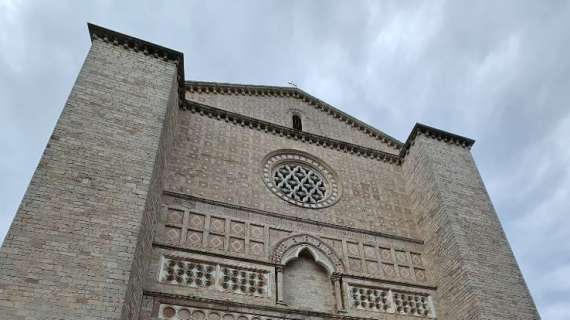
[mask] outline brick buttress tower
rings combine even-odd
[[[7,319],[146,319],[245,320],[318,319],[382,319],[399,320],[426,319],[540,319],[469,150],[475,141],[417,123],[405,144],[297,88],[190,81],[185,81],[182,53],[89,24],[92,46],[0,252],[0,316]]]

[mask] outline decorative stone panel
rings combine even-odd
[[[347,299],[349,302],[349,310],[358,310],[368,312],[376,312],[396,314],[429,318],[435,318],[435,313],[432,300],[430,294],[415,292],[410,292],[384,287],[377,287],[352,284],[348,286]]]
[[[199,212],[177,205],[165,205],[162,218],[163,226],[159,233],[160,242],[200,251],[212,252],[279,264],[288,247],[303,243],[316,247],[323,252],[325,256],[329,256],[335,272],[340,272],[372,278],[413,283],[429,284],[431,278],[422,254],[417,246],[400,245],[396,246],[382,238],[367,237],[365,241],[357,234],[344,234],[343,238],[305,234],[296,234],[296,228],[299,224],[262,216],[250,217],[246,219],[229,216],[216,215]]]
[[[203,262],[169,258],[163,258],[162,269],[160,273],[160,281],[172,284],[184,285],[191,287],[211,287],[214,283],[216,275],[216,267],[214,264]]]
[[[165,207],[163,211],[163,216],[161,220],[163,223],[163,228],[159,234],[160,241],[191,249],[198,249],[236,254],[245,257],[250,256],[258,258],[267,258],[266,246],[268,231],[266,231],[264,225],[256,224],[251,224],[245,221],[210,215],[206,215],[179,208],[171,207]]]
[[[350,287],[350,291],[349,294],[351,298],[352,307],[358,309],[370,311],[387,312],[392,309],[392,299],[390,290],[378,288],[372,289],[373,288],[357,287]]]
[[[395,308],[395,312],[400,314],[409,315],[421,316],[426,317],[433,315],[431,304],[430,297],[422,294],[401,292],[395,291],[392,295],[393,301]]]
[[[234,312],[191,307],[185,306],[166,304],[160,304],[158,312],[158,319],[181,320],[259,320],[280,320],[284,318],[258,314],[254,314],[239,312]]]
[[[257,295],[264,296],[262,295],[267,295],[267,287],[268,281],[267,276],[267,272],[256,270],[247,270],[223,266],[221,269],[222,277],[221,285],[224,290],[234,293]]]
[[[221,263],[207,262],[199,260],[168,256],[163,256],[160,267],[159,277],[158,282],[197,288],[208,288],[229,293],[236,294],[249,295],[259,297],[271,297],[269,281],[269,271],[243,267],[233,266]]]

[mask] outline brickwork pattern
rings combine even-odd
[[[298,141],[294,141],[230,123],[188,112],[181,112],[179,116],[175,149],[169,160],[170,171],[167,180],[167,190],[194,195],[223,202],[287,214],[293,216],[358,228],[380,231],[411,237],[417,236],[417,230],[408,205],[409,201],[400,167],[396,165],[360,157],[354,157],[346,153]],[[308,210],[289,204],[276,196],[261,183],[263,160],[266,155],[280,149],[294,149],[315,155],[337,172],[343,194],[334,206],[315,210]]]
[[[379,319],[402,320],[425,318],[479,320],[488,319],[540,319],[469,151],[474,141],[418,124],[404,145],[347,116],[315,104],[314,100],[287,95],[229,90],[202,93],[184,85],[181,53],[107,30],[102,38],[92,33],[93,44],[0,253],[0,307],[3,317],[14,319],[147,319],[242,320],[305,319]],[[301,116],[305,131],[328,137],[323,138],[274,125],[290,127],[293,113]],[[181,103],[179,97],[186,87],[187,99],[243,115],[230,115],[212,107],[186,108],[197,103]],[[285,197],[271,187],[277,184]],[[361,145],[349,147],[345,142]]]
[[[272,262],[272,255],[276,254],[283,240],[290,239],[292,243],[298,243],[300,238],[295,239],[290,236],[302,234],[314,234],[316,239],[327,245],[342,261],[342,265],[348,267],[344,271],[348,274],[360,275],[374,278],[422,284],[431,284],[427,270],[428,264],[425,260],[419,244],[406,241],[390,241],[382,237],[366,236],[357,232],[344,233],[337,229],[320,227],[316,224],[303,223],[268,217],[257,214],[248,214],[242,211],[224,212],[223,208],[212,206],[207,210],[196,208],[197,202],[184,202],[171,197],[167,200],[180,203],[167,205],[162,211],[161,222],[156,242],[198,252],[207,252],[244,258],[261,262]]]
[[[146,210],[151,213],[160,201],[149,194],[161,186],[152,180],[156,169],[158,152],[176,71],[176,64],[95,39],[90,51],[37,169],[0,252],[0,308],[4,317],[11,319],[119,319],[122,311],[136,318],[142,293],[140,277],[144,250],[136,248],[138,240],[151,237],[142,226]]]
[[[434,258],[434,270],[438,287],[438,316],[442,319],[522,319],[534,320],[540,318],[537,312],[484,186],[468,149],[420,135],[416,140],[404,164],[404,168],[418,221],[426,242],[427,253]]]
[[[306,102],[298,98],[287,96],[283,97],[271,96],[237,95],[239,94],[219,94],[199,92],[187,92],[186,97],[187,99],[229,111],[234,112],[255,118],[288,127],[292,127],[292,118],[293,114],[299,114],[301,117],[304,131],[376,149],[395,154],[399,154],[399,149],[389,145],[382,141],[377,139],[329,114],[310,105]]]

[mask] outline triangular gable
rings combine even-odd
[[[296,87],[290,87],[268,86],[225,83],[194,81],[186,81],[186,88],[189,94],[187,98],[193,94],[213,94],[226,95],[249,96],[276,97],[290,97],[298,99],[304,102],[307,106],[321,111],[340,122],[344,123],[347,128],[360,131],[362,139],[373,140],[376,146],[380,141],[383,146],[381,149],[396,154],[401,150],[403,143],[383,132],[347,114],[327,103],[319,99]],[[367,146],[371,146],[370,143],[363,143]]]

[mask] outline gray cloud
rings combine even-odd
[[[477,139],[473,152],[527,281],[545,319],[564,319],[570,311],[570,256],[567,249],[570,237],[567,219],[570,195],[570,89],[569,29],[570,3],[562,1],[514,1],[437,1],[423,2],[399,1],[365,2],[353,1],[221,2],[203,1],[170,3],[159,8],[152,2],[4,1],[0,5],[0,148],[4,151],[0,163],[0,240],[5,234],[89,47],[85,22],[91,22],[185,52],[188,79],[284,85],[289,81],[390,134],[404,140],[414,123],[418,121]]]

